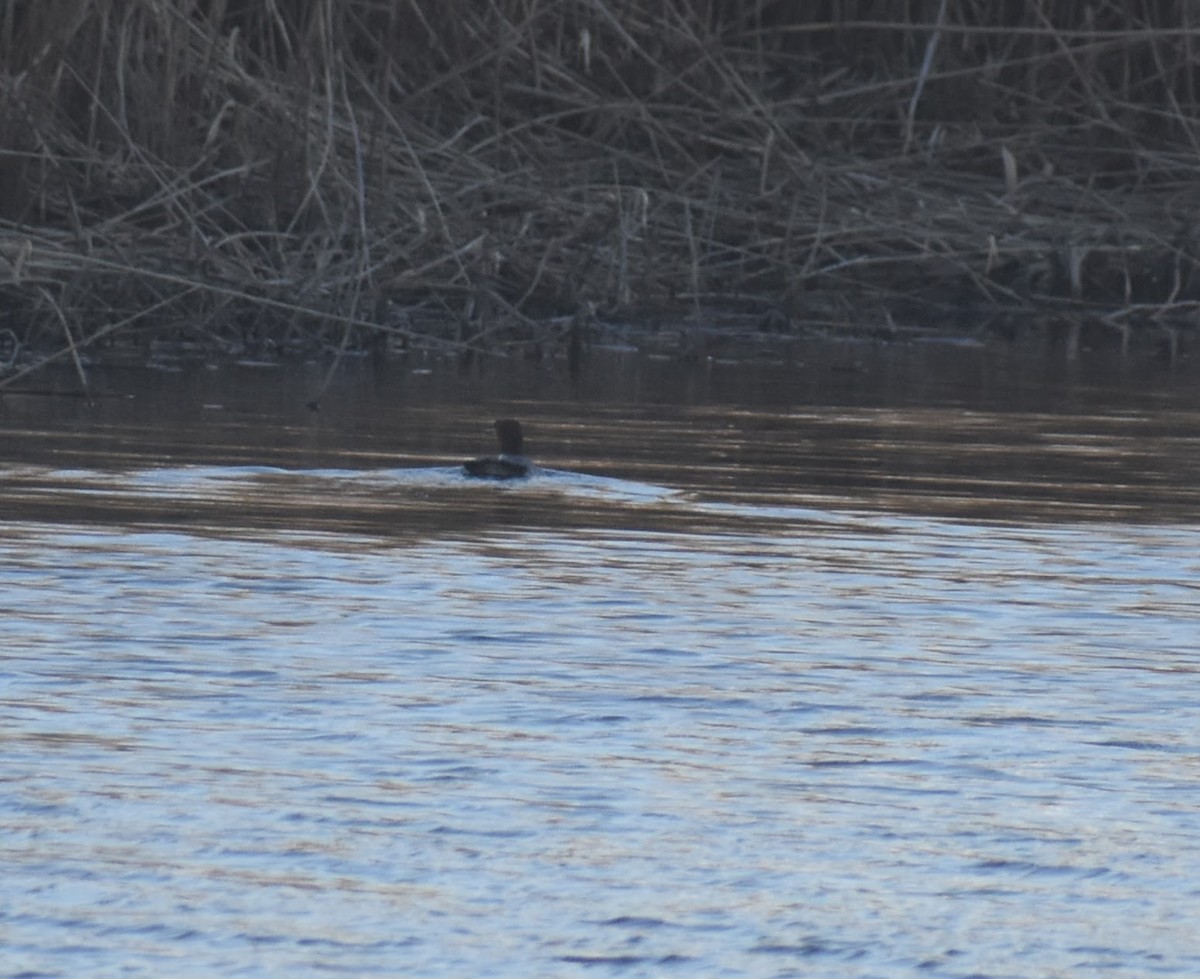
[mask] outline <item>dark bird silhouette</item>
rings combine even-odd
[[[523,452],[523,432],[519,422],[512,419],[495,420],[494,426],[498,439],[500,452],[498,456],[483,457],[467,461],[463,467],[464,475],[475,478],[498,479],[510,479],[527,477],[534,469],[533,463]]]

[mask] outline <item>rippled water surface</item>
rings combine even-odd
[[[504,379],[442,371],[348,371],[311,412],[301,384],[258,370],[101,377],[91,401],[30,388],[0,401],[8,458],[0,467],[0,732],[0,968],[6,976],[152,975],[625,976],[870,976],[1195,975],[1200,973],[1200,490],[1200,394],[1186,371],[1044,375],[955,352],[886,368],[852,359],[804,384],[805,366],[679,368],[621,361],[592,389],[531,368]],[[491,417],[517,415],[546,470],[512,486],[464,480],[455,461],[489,446]]]

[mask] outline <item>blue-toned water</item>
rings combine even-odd
[[[313,436],[314,465],[247,464],[248,443],[205,415],[187,438],[149,419],[116,465],[112,447],[133,419],[59,420],[38,431],[48,449],[0,468],[0,732],[0,969],[3,975],[804,976],[1194,975],[1200,972],[1200,676],[1200,514],[1180,446],[1195,445],[1192,406],[1010,414],[923,408],[694,406],[662,411],[660,443],[647,438],[648,408],[584,412],[530,402],[517,407],[557,438],[546,475],[507,487],[463,480],[450,461],[487,423],[467,424],[471,405],[411,411],[396,465],[361,465],[369,436],[336,450]],[[267,417],[265,446],[310,437]],[[171,443],[186,458],[146,459],[144,445]],[[687,470],[669,465],[688,452],[710,462]]]

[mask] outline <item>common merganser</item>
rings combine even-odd
[[[523,435],[520,423],[512,419],[495,420],[494,426],[499,444],[500,452],[498,456],[483,457],[467,461],[463,466],[464,475],[469,477],[493,479],[510,479],[527,477],[533,470],[534,466],[530,459],[523,454]]]

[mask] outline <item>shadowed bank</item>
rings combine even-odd
[[[116,340],[148,359],[159,343],[182,343],[270,360],[292,352],[519,351],[524,357],[570,356],[627,323],[690,322],[737,332],[861,332],[899,339],[926,327],[1005,339],[1051,329],[1071,344],[1160,345],[1174,358],[1192,337],[1197,281],[1194,36],[1184,2],[1005,4],[918,2],[898,6],[874,3],[564,2],[176,2],[172,0],[15,0],[0,11],[0,355],[18,366],[55,351],[66,360]],[[691,328],[671,330],[666,349],[685,360],[709,354],[707,335]]]

